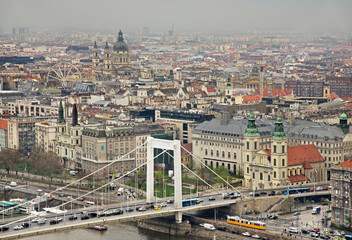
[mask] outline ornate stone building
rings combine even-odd
[[[113,77],[119,75],[130,75],[137,70],[131,68],[131,58],[129,52],[128,47],[124,40],[122,31],[120,30],[118,34],[117,42],[114,44],[112,50],[107,41],[104,50],[104,55],[101,63],[99,52],[99,49],[95,41],[93,49],[92,64],[94,72],[98,75],[109,76]]]

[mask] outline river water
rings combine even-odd
[[[140,229],[133,225],[127,224],[115,223],[107,224],[108,230],[100,232],[95,230],[87,229],[74,229],[74,230],[58,232],[26,238],[24,240],[71,240],[95,240],[99,239],[114,240],[118,239],[125,240],[185,240],[190,238],[182,237],[177,237],[151,231]]]

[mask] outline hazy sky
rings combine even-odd
[[[215,0],[93,0],[0,0],[0,28],[7,32],[13,27],[25,26],[33,30],[67,30],[115,31],[120,28],[126,31],[141,31],[144,26],[149,26],[151,31],[167,31],[174,24],[176,32],[189,31],[211,31],[234,32],[252,30],[290,30],[322,32],[340,31],[347,32],[352,32],[352,0]]]

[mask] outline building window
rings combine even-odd
[[[276,166],[276,159],[273,159],[273,165]]]
[[[209,150],[205,149],[205,155],[208,155],[208,151]]]
[[[247,142],[247,149],[249,149],[249,142]]]
[[[247,167],[247,174],[249,174],[249,167]]]
[[[228,158],[232,157],[231,156],[230,152],[228,152]]]
[[[219,157],[219,151],[217,149],[216,153],[216,157]]]
[[[274,178],[276,178],[276,171],[274,171]]]
[[[237,156],[235,152],[234,154],[234,158],[235,160]]]
[[[256,151],[257,147],[257,142],[254,142],[254,148]]]
[[[268,180],[270,183],[270,175],[268,175]]]
[[[282,166],[285,166],[285,159],[282,159]]]
[[[211,150],[211,156],[213,156],[213,150]]]
[[[260,180],[263,180],[263,173],[260,173]]]
[[[285,146],[283,144],[282,149],[282,153],[285,153]]]
[[[255,179],[255,173],[253,171],[253,177],[251,178]]]
[[[273,152],[276,153],[276,145],[274,145],[274,149]]]
[[[222,151],[222,157],[225,158],[225,153],[226,152]]]
[[[285,172],[282,172],[282,178],[285,178]]]
[[[247,155],[247,162],[249,162],[249,155]]]

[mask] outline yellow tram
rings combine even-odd
[[[241,219],[240,217],[236,216],[227,216],[227,223],[233,224],[246,227],[251,228],[262,230],[264,230],[266,229],[266,225],[264,222],[248,220],[246,219]]]

